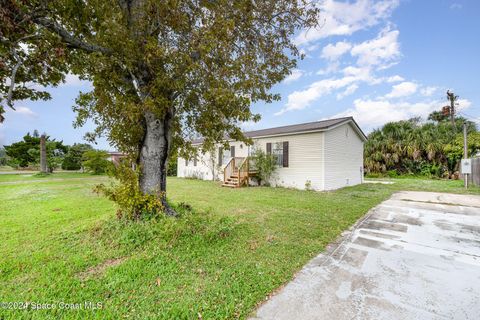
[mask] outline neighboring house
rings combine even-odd
[[[107,159],[107,160],[112,162],[116,165],[120,164],[121,159],[126,158],[126,156],[124,153],[120,152],[108,152],[109,156]]]
[[[363,145],[367,138],[352,117],[333,119],[261,130],[245,132],[245,136],[252,138],[254,143],[250,147],[243,142],[228,140],[230,149],[223,150],[221,146],[216,147],[214,152],[199,155],[196,159],[189,160],[178,158],[177,177],[193,177],[206,180],[223,180],[225,186],[238,186],[242,184],[241,169],[245,167],[246,160],[256,148],[260,148],[267,153],[275,155],[279,167],[270,181],[271,185],[301,189],[330,190],[362,183],[363,179]],[[203,139],[194,140],[193,145],[200,146]]]

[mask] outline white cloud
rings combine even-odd
[[[430,86],[428,86],[421,89],[420,92],[423,96],[431,96],[436,92],[438,88],[436,87]]]
[[[398,40],[399,30],[390,30],[386,28],[374,39],[369,40],[356,45],[351,50],[351,55],[358,57],[357,64],[361,66],[375,66],[380,69],[384,69],[392,65],[401,55]]]
[[[346,53],[351,49],[352,45],[348,42],[344,41],[340,41],[333,45],[334,44],[329,44],[323,48],[321,57],[325,59],[332,60],[336,60]]]
[[[351,84],[358,79],[353,76],[347,76],[342,78],[336,79],[332,78],[318,81],[311,84],[307,89],[293,92],[288,96],[288,100],[284,108],[279,111],[274,115],[280,115],[288,111],[297,110],[301,110],[310,105],[314,101],[323,96],[330,93],[334,90],[342,88],[347,86]]]
[[[21,106],[14,109],[16,109],[15,113],[28,117],[33,118],[39,116],[29,108],[27,107]]]
[[[338,71],[340,64],[338,61],[333,61],[328,64],[327,67],[318,71],[317,70],[317,75],[327,75]]]
[[[295,70],[292,70],[291,74],[286,77],[283,81],[283,83],[287,84],[298,80],[299,79],[304,75],[304,73],[303,71],[298,69],[293,69]]]
[[[346,88],[344,92],[337,94],[337,100],[340,100],[347,96],[351,95],[352,94],[357,90],[359,86],[356,84],[352,84]]]
[[[345,68],[342,71],[345,76],[353,76],[358,79],[361,80],[367,80],[371,78],[370,71],[370,69],[365,67],[359,67],[349,66]]]
[[[338,101],[355,93],[362,84],[374,85],[387,83],[392,84],[392,90],[383,97],[356,99],[352,108],[335,116],[352,115],[359,118],[362,122],[371,127],[382,124],[388,121],[395,121],[416,116],[427,116],[431,111],[439,109],[442,104],[438,101],[423,101],[411,103],[400,99],[414,95],[418,92],[427,98],[432,95],[438,88],[421,85],[412,81],[406,81],[401,75],[380,75],[379,72],[399,63],[401,56],[399,39],[400,31],[392,28],[392,24],[387,22],[386,27],[381,30],[375,38],[358,43],[353,43],[347,40],[330,43],[323,48],[320,56],[328,62],[325,67],[317,72],[317,75],[333,74],[327,79],[316,81],[304,88],[293,92],[288,95],[286,105],[274,115],[281,115],[290,111],[302,110],[308,107],[323,96],[335,94]],[[295,41],[304,50],[310,51],[318,49],[319,40],[333,35],[350,35],[359,30],[367,29],[387,21],[393,11],[399,4],[399,0],[355,0],[343,2],[332,0],[325,0],[322,4],[323,13],[325,20],[319,28],[301,32]],[[345,55],[349,53],[355,61],[344,66],[346,61]]]
[[[367,0],[358,0],[354,2],[342,2],[331,0],[325,0],[320,5],[320,9],[319,26],[313,29],[304,30],[296,37],[295,42],[298,45],[304,45],[310,42],[334,35],[350,35],[357,31],[365,29],[376,25],[390,17],[392,12],[399,4],[399,0],[385,0],[381,1]]]
[[[404,78],[398,75],[396,75],[394,76],[389,77],[385,80],[389,83],[404,81]]]
[[[414,94],[417,90],[418,85],[415,83],[406,81],[399,84],[393,86],[391,92],[384,97],[389,98],[396,98],[408,96]]]
[[[288,95],[286,106],[274,115],[281,115],[288,111],[301,110],[309,106],[314,101],[337,90],[347,88],[338,98],[343,98],[346,94],[352,94],[358,87],[358,82],[366,82],[370,84],[378,83],[379,79],[375,79],[370,73],[370,67],[358,67],[350,66],[342,69],[343,77],[337,78],[330,78],[318,81],[311,84],[304,90],[298,90]],[[346,87],[351,86],[350,90]]]
[[[465,110],[469,108],[470,107],[472,103],[467,99],[459,99],[455,102],[457,103],[456,109],[459,111]]]
[[[404,120],[419,116],[426,119],[431,112],[436,110],[440,110],[442,105],[442,101],[434,100],[415,102],[414,103],[405,101],[393,102],[380,97],[375,99],[355,99],[353,107],[343,112],[334,115],[332,118],[349,116],[353,116],[360,126],[367,131],[370,131],[383,125],[388,122]],[[471,102],[465,99],[458,99],[459,106],[458,109],[463,110],[467,109],[471,104]]]
[[[462,9],[463,7],[463,5],[459,3],[454,3],[450,5],[450,9],[454,9],[452,10],[458,9]]]
[[[71,74],[67,74],[65,77],[65,81],[61,86],[79,87],[80,86],[89,85],[90,83],[89,81],[81,80],[77,75]]]

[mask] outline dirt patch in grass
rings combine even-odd
[[[120,257],[122,258],[110,259],[105,261],[95,266],[89,268],[85,271],[78,274],[79,279],[82,280],[86,280],[90,278],[97,277],[105,273],[108,268],[120,265],[121,264],[126,260],[127,260],[127,257]]]

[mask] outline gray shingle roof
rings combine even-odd
[[[299,133],[301,132],[318,131],[327,130],[337,125],[347,122],[352,121],[357,128],[360,134],[366,139],[365,135],[352,117],[345,117],[341,118],[331,119],[306,123],[284,126],[252,131],[244,132],[244,136],[251,138],[289,134]],[[193,140],[193,144],[198,144],[203,142],[202,138]]]

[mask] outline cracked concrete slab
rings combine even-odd
[[[344,233],[338,243],[331,245],[326,252],[313,259],[277,294],[272,297],[257,310],[253,319],[445,319],[479,319],[480,308],[480,196],[461,195],[421,192],[399,192],[373,209],[350,230]]]

